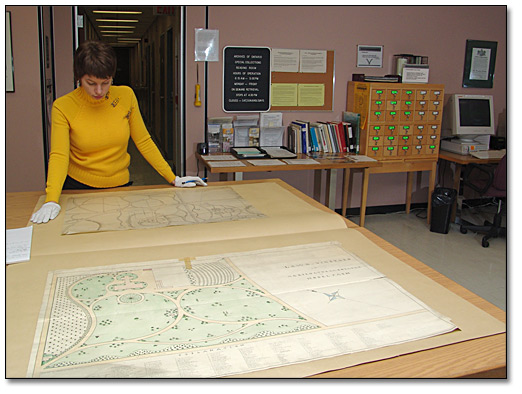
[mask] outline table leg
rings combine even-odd
[[[455,222],[457,210],[457,205],[460,187],[460,181],[462,169],[462,165],[458,163],[455,163],[455,170],[453,180],[453,188],[457,191],[457,195],[453,204],[451,215],[451,222]]]
[[[406,213],[409,214],[411,209],[412,190],[413,186],[413,181],[415,173],[416,172],[411,171],[407,173],[407,181],[406,202]]]
[[[433,192],[435,188],[436,179],[437,165],[437,161],[433,161],[429,176],[429,191],[428,200],[427,217],[427,221],[429,225],[431,222],[431,201]]]
[[[351,171],[349,168],[345,168],[344,171],[343,189],[342,196],[342,208],[341,212],[343,217],[346,217],[347,205],[349,186]]]
[[[337,169],[330,169],[332,170],[327,170],[329,174],[328,179],[327,187],[328,189],[328,198],[326,201],[328,205],[328,206],[331,210],[335,211],[336,197],[337,175]]]
[[[366,204],[367,204],[368,186],[370,173],[370,169],[368,168],[364,168],[363,171],[363,175],[362,190],[361,194],[360,215],[360,220],[359,225],[360,227],[364,227],[365,222]]]
[[[322,170],[318,169],[314,171],[314,184],[313,197],[316,201],[321,202],[321,192]]]

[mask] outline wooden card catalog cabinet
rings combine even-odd
[[[399,160],[403,158],[438,158],[441,132],[444,86],[440,84],[408,84],[355,82],[348,82],[347,111],[361,113],[360,154],[369,156],[379,160]]]

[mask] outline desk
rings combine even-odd
[[[506,333],[501,333],[419,351],[412,351],[402,355],[312,375],[317,378],[422,378],[477,377],[499,378],[506,377]],[[26,329],[26,320],[31,321],[27,314],[28,304],[32,304],[37,311],[41,300],[41,293],[36,300],[25,300],[13,304],[12,291],[23,291],[22,283],[13,284],[10,280],[20,265],[10,265],[6,270],[6,354],[6,373],[8,378],[24,374],[28,356],[26,352],[27,347],[21,340],[34,337],[34,329],[27,332],[16,328]],[[500,321],[505,322],[506,318],[505,312],[491,304],[375,235],[366,229],[358,227],[347,219],[342,218],[348,228],[344,231],[355,231],[363,235],[385,251],[444,288],[470,303],[475,307]],[[6,228],[13,228],[25,226],[42,192],[6,193]],[[330,210],[306,195],[278,180],[269,180],[282,186],[294,195],[322,211],[331,212]],[[32,280],[42,275],[39,281],[45,281],[45,268],[29,261],[26,267],[34,272]],[[24,322],[13,322],[9,317],[14,308],[20,308]],[[215,186],[260,183],[264,181],[244,181],[240,182],[213,183]],[[117,189],[117,191],[143,189],[151,187],[131,187]],[[13,371],[13,356],[20,365],[19,370]],[[65,191],[64,194],[72,194],[97,191]],[[93,260],[92,265],[104,264]]]
[[[456,166],[453,178],[453,187],[458,193],[460,189],[460,182],[462,171],[462,167],[469,164],[473,163],[478,164],[498,164],[501,160],[500,158],[496,158],[480,159],[470,155],[462,155],[452,152],[440,150],[439,155],[439,159],[442,160],[455,163]],[[454,222],[456,217],[457,207],[457,199],[453,205],[451,217],[451,221]]]
[[[336,184],[336,170],[340,169],[344,170],[342,201],[342,217],[346,216],[348,192],[351,170],[361,170],[363,174],[360,209],[360,226],[364,226],[368,190],[369,170],[373,168],[380,167],[382,164],[376,161],[355,163],[346,160],[342,161],[326,158],[313,158],[318,164],[292,164],[269,166],[264,165],[258,166],[252,164],[246,160],[237,160],[245,165],[244,166],[230,167],[216,167],[210,166],[204,155],[196,154],[197,159],[201,161],[211,174],[215,173],[220,174],[220,181],[226,181],[229,173],[235,173],[235,180],[242,180],[242,173],[247,172],[293,171],[310,170],[314,170],[314,198],[320,202],[321,190],[321,170],[327,170],[326,190],[325,197],[326,204],[330,209],[335,210]],[[298,154],[296,158],[301,159],[312,158],[304,154]]]
[[[390,160],[381,162],[382,166],[369,169],[371,174],[378,173],[388,173],[407,172],[406,208],[406,213],[410,213],[414,173],[418,171],[429,171],[429,189],[428,196],[427,219],[429,224],[431,220],[431,196],[435,187],[437,161],[432,159],[406,159],[395,161]],[[359,226],[364,226],[363,220]]]

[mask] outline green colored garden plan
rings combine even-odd
[[[329,242],[181,260],[167,260],[50,272],[36,333],[28,373],[30,377],[215,377],[233,375],[352,353],[441,334],[456,329],[455,325],[335,242]]]

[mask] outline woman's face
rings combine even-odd
[[[108,91],[111,85],[112,81],[112,77],[106,78],[101,79],[93,76],[88,75],[84,75],[80,80],[80,84],[83,89],[92,97],[97,100],[104,98]]]

